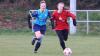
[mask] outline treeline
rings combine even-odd
[[[0,0],[0,8],[7,8],[5,7],[9,8],[7,7],[17,8],[18,7],[30,9],[37,9],[39,6],[39,2],[42,0]],[[77,0],[77,9],[100,9],[100,0]],[[66,5],[67,6],[69,6],[69,1],[71,0],[45,0],[47,3],[49,9],[54,9],[57,7],[55,6],[59,1],[63,1]]]
[[[83,9],[81,10],[86,9],[91,9],[89,10],[93,9],[91,10],[97,10],[98,9],[99,11],[100,7],[100,0],[77,0],[77,9]]]

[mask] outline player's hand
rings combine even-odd
[[[73,25],[76,26],[77,26],[77,23],[75,18],[73,21]]]

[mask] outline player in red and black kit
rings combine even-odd
[[[76,16],[75,15],[66,10],[64,10],[64,4],[65,3],[61,2],[60,3],[59,2],[57,6],[58,10],[55,10],[52,15],[51,22],[52,27],[56,32],[58,36],[60,43],[61,46],[63,50],[66,48],[64,40],[65,41],[67,41],[68,37],[69,29],[69,25],[67,21],[68,19],[68,17],[72,17],[73,21],[73,25],[76,26],[76,18],[75,20]]]

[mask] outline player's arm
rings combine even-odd
[[[76,26],[77,24],[76,20],[76,16],[73,14],[69,12],[67,12],[67,14],[70,18],[71,16],[73,20],[73,25]]]
[[[54,13],[53,13],[50,19],[52,28],[53,30],[55,27],[55,18]]]
[[[37,17],[38,16],[38,12],[36,11],[31,11],[29,12],[32,18],[33,17]]]
[[[53,30],[55,27],[55,25],[53,24],[55,24],[53,19],[51,17],[50,22],[51,20],[51,26]]]
[[[48,14],[48,18],[51,18],[51,15],[49,11]]]
[[[48,12],[48,16],[50,19],[50,23],[52,24],[50,24],[53,30],[54,28],[54,16],[51,16],[50,12]]]
[[[31,17],[29,13],[27,16],[28,26],[30,29],[32,28],[31,23],[30,19],[31,21]]]
[[[73,19],[73,25],[76,26],[77,24],[76,19]]]

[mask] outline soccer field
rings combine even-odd
[[[62,52],[62,50],[59,44],[59,42],[57,36],[45,36],[43,40],[41,48],[40,48],[38,53],[36,54],[33,53],[33,48],[35,48],[31,45],[31,41],[32,37],[31,35],[0,35],[0,56],[64,56]],[[67,46],[71,48],[73,52],[72,56],[100,56],[100,43],[99,45],[100,41],[100,37],[98,36],[99,37],[95,36],[69,36],[69,38],[67,42],[66,43]]]

